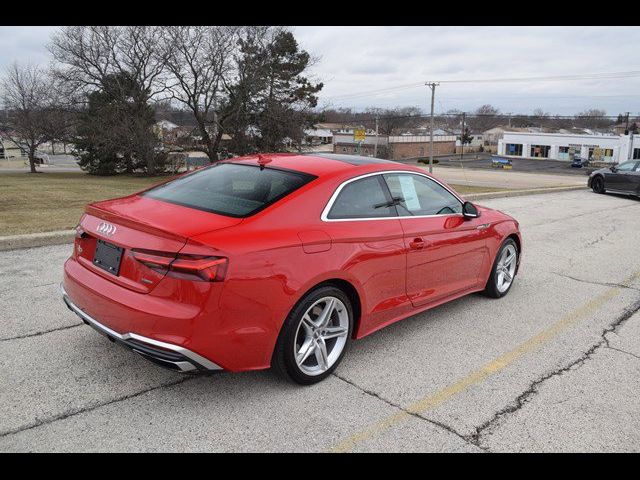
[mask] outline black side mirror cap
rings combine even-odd
[[[467,201],[463,204],[462,211],[464,218],[468,219],[473,218],[478,218],[480,215],[480,213],[476,206],[472,203]]]

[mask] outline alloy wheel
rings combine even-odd
[[[345,347],[349,330],[349,315],[346,307],[340,299],[329,295],[318,300],[310,307],[306,311],[298,325],[295,336],[294,349],[294,358],[299,369],[307,375],[314,376],[324,373],[336,363]]]
[[[514,279],[517,260],[517,252],[515,246],[509,243],[502,251],[496,269],[496,287],[499,292],[502,293],[506,292],[509,288]]]

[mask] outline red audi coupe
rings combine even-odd
[[[240,371],[273,368],[300,384],[312,384],[326,378],[341,361],[351,340],[361,338],[396,321],[473,292],[484,291],[489,297],[502,297],[509,291],[521,260],[522,242],[517,221],[506,214],[466,202],[449,187],[419,168],[379,159],[336,154],[271,154],[232,159],[192,172],[131,196],[89,204],[77,228],[73,253],[65,263],[62,290],[64,303],[88,325],[151,361],[178,371]]]

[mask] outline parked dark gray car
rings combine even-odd
[[[603,193],[608,192],[630,194],[640,197],[640,160],[632,160],[620,164],[616,166],[609,167],[596,170],[590,174],[588,181],[588,186],[592,188],[595,193]]]

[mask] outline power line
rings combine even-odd
[[[476,83],[509,83],[547,81],[571,81],[590,80],[611,79],[640,77],[640,71],[627,71],[623,72],[617,72],[597,73],[568,75],[504,78],[465,79],[451,80],[438,80],[437,83],[453,84]],[[425,82],[406,84],[349,94],[344,94],[325,97],[329,99],[355,98],[359,97],[398,91],[423,86]]]
[[[600,116],[586,115],[558,115],[550,114],[543,116],[528,114],[482,114],[461,112],[455,113],[434,113],[434,117],[459,117],[464,114],[468,118],[476,118],[480,117],[487,118],[499,118],[549,120],[556,120],[571,119],[575,120],[584,119],[618,119],[619,115],[604,115]],[[408,115],[386,116],[378,116],[378,120],[411,119],[431,119],[431,114],[426,114],[422,115]],[[354,118],[353,121],[375,121],[375,114],[366,112],[354,112],[352,115],[356,117],[371,115],[371,118]]]

